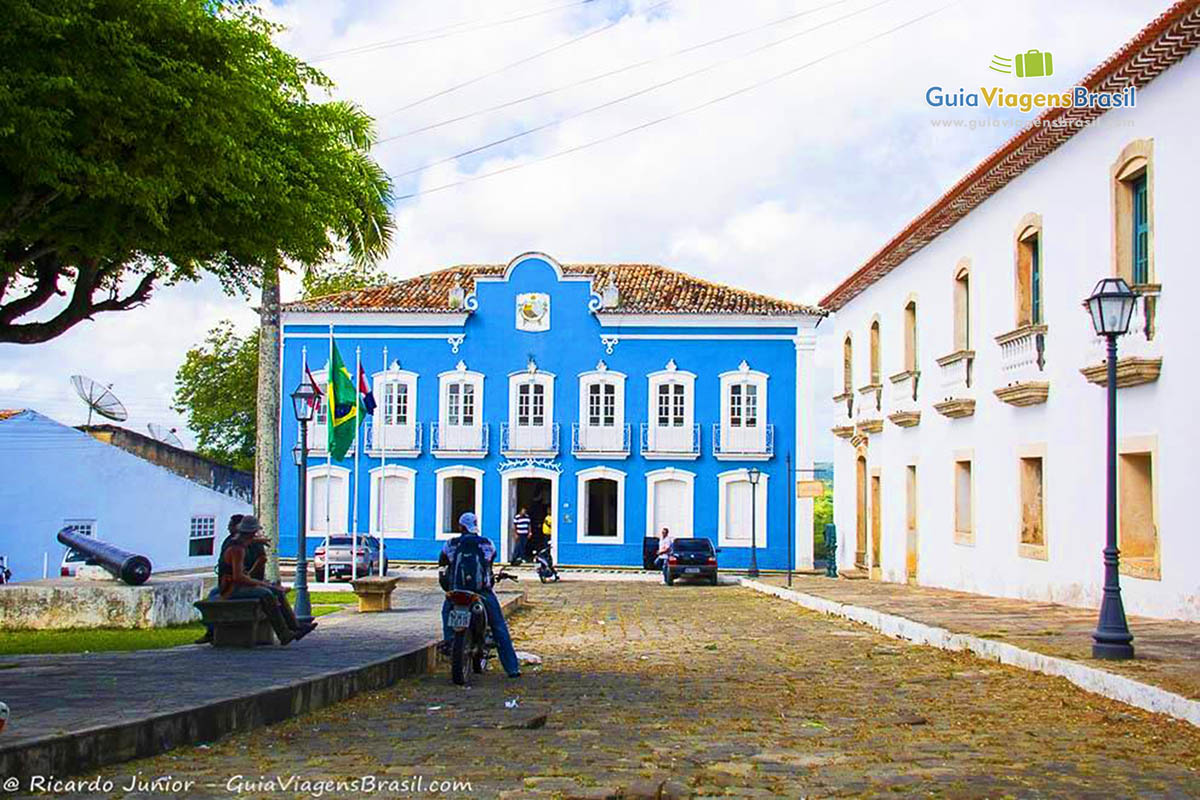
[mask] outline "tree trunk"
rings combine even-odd
[[[280,294],[278,265],[273,265],[264,271],[260,311],[260,328],[256,406],[255,485],[256,512],[263,527],[263,532],[270,543],[268,551],[267,578],[272,581],[279,581],[279,450],[280,390]]]

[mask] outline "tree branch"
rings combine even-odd
[[[8,325],[20,317],[42,306],[58,293],[58,281],[62,271],[62,265],[56,256],[45,255],[35,262],[36,277],[34,286],[27,294],[6,304],[0,305],[0,328]],[[8,277],[0,288],[7,290]],[[1,299],[4,293],[0,293]]]
[[[119,297],[115,288],[108,299],[95,303],[92,299],[102,279],[113,272],[113,267],[101,268],[94,259],[79,265],[72,297],[66,308],[46,322],[19,324],[0,324],[0,343],[31,344],[45,342],[58,336],[97,313],[126,310],[142,304],[150,298],[158,272],[150,272],[143,276],[134,290],[124,297]]]

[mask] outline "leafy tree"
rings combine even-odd
[[[210,330],[202,344],[188,351],[184,362],[176,373],[175,410],[186,415],[189,428],[196,434],[199,452],[236,468],[249,471],[254,468],[256,416],[255,400],[258,377],[259,330],[244,337],[238,335],[231,321],[225,320]]]
[[[186,417],[189,429],[195,433],[200,453],[242,470],[253,470],[255,465],[256,437],[256,396],[259,366],[258,359],[260,333],[258,327],[245,337],[238,334],[232,321],[224,320],[209,330],[203,342],[189,350],[175,377],[174,409]],[[307,269],[302,277],[303,298],[307,299],[348,290],[378,285],[384,282],[384,274],[371,267],[347,263]]]
[[[262,285],[269,300],[277,294],[277,270],[285,264],[318,265],[343,246],[359,262],[381,255],[391,235],[389,179],[368,154],[373,134],[371,119],[350,103],[310,98],[331,88],[327,77],[273,45],[274,27],[248,5],[205,0],[8,0],[0,5],[0,329],[0,343],[47,342],[98,313],[126,310],[147,301],[156,285],[214,273],[233,291]],[[267,302],[266,314],[277,313],[277,303]]]

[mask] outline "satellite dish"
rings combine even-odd
[[[152,437],[158,441],[184,450],[184,445],[176,434],[176,428],[167,428],[161,425],[154,423],[148,423],[147,427]]]
[[[111,391],[111,385],[106,387],[83,375],[73,375],[70,380],[80,398],[85,402],[89,410],[88,423],[90,427],[93,412],[113,421],[123,421],[128,418],[128,414],[123,404]]]

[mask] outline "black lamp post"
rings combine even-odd
[[[294,585],[296,594],[294,609],[297,619],[302,625],[313,621],[307,581],[307,543],[306,538],[307,518],[307,461],[308,451],[307,428],[314,415],[318,394],[306,376],[292,394],[293,408],[299,431],[299,442],[293,452],[294,460],[298,468],[298,510],[296,571]]]
[[[1097,628],[1093,633],[1093,657],[1118,660],[1134,658],[1133,638],[1128,628],[1119,585],[1119,552],[1117,544],[1117,439],[1116,392],[1117,338],[1128,331],[1137,296],[1122,278],[1105,278],[1098,283],[1086,303],[1096,333],[1107,340],[1107,438],[1106,493],[1107,497],[1106,542],[1103,555],[1105,569],[1103,595]]]
[[[760,575],[757,563],[756,542],[756,528],[757,486],[761,477],[761,471],[756,467],[752,467],[746,472],[752,489],[752,512],[751,519],[752,537],[749,568],[747,573],[748,577],[756,578]]]

